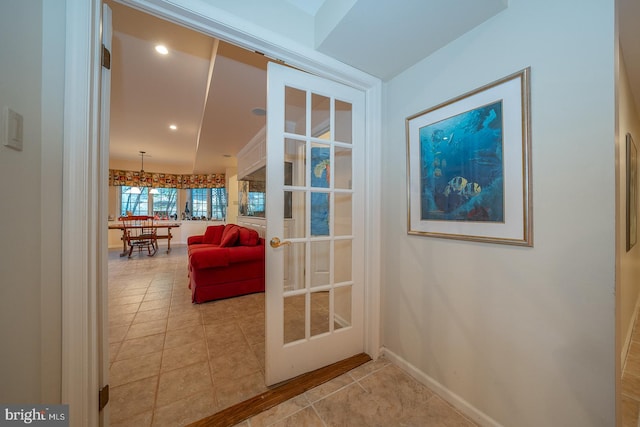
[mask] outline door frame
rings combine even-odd
[[[101,353],[97,307],[101,304],[99,290],[105,279],[100,267],[106,258],[107,241],[100,206],[107,188],[101,167],[106,150],[99,137],[100,111],[100,36],[101,0],[66,0],[66,20],[63,179],[62,270],[62,349],[62,402],[69,404],[71,425],[96,426],[100,424],[97,407]],[[198,0],[116,0],[129,6],[257,52],[313,74],[365,91],[366,142],[365,147],[365,287],[364,328],[365,350],[374,360],[379,355],[381,344],[380,278],[381,274],[380,226],[381,196],[382,81],[309,48]]]

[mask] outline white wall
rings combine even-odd
[[[237,168],[227,168],[225,172],[225,176],[227,193],[227,198],[228,206],[226,216],[226,223],[234,224],[237,223],[239,205],[238,207],[238,195],[239,193],[237,175]]]
[[[610,426],[615,424],[614,273],[615,256],[614,95],[614,2],[550,1],[510,0],[509,8],[385,84],[385,96],[382,235],[383,267],[383,344],[391,358],[415,368],[416,375],[441,386],[469,410],[486,423],[496,422],[506,426]],[[405,117],[510,74],[531,65],[534,248],[457,241],[406,235],[406,162]]]
[[[637,309],[640,296],[640,284],[638,280],[640,276],[640,244],[636,244],[628,253],[626,249],[626,141],[626,134],[630,132],[636,144],[640,149],[640,118],[632,96],[622,52],[620,55],[620,63],[618,83],[618,121],[619,127],[618,131],[619,151],[619,200],[618,220],[620,225],[618,240],[618,251],[620,255],[619,289],[620,295],[619,304],[620,326],[620,336],[622,340],[621,362],[623,362],[628,347],[633,325],[635,310]]]
[[[287,2],[283,1],[245,0],[241,1],[233,0],[205,0],[203,1],[215,7],[230,13],[230,20],[232,21],[239,17],[261,27],[285,37],[303,44],[308,47],[314,47],[314,17],[300,9]]]
[[[0,108],[10,107],[24,116],[24,146],[22,151],[15,151],[0,145],[0,193],[3,199],[0,214],[0,233],[2,240],[0,247],[0,359],[0,402],[36,403],[43,401],[55,403],[60,401],[61,361],[61,299],[60,256],[61,212],[62,89],[59,84],[64,57],[64,10],[46,5],[40,0],[27,1],[12,0],[0,2],[0,77]],[[51,77],[58,82],[56,87],[42,88],[49,83]],[[50,74],[43,76],[43,57],[48,60],[46,67]],[[43,54],[43,48],[51,49]]]
[[[41,333],[42,339],[41,360],[42,402],[49,403],[56,403],[61,401],[62,315],[62,257],[61,252],[62,226],[63,122],[64,83],[65,57],[65,11],[59,2],[43,1],[43,48],[42,57],[43,69],[47,71],[42,73],[42,136],[41,159],[41,260]]]

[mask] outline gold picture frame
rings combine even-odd
[[[531,161],[530,68],[526,68],[482,87],[406,118],[407,152],[407,168],[408,234],[433,237],[533,247]]]

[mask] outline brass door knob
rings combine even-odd
[[[273,237],[270,241],[270,245],[272,248],[276,248],[287,245],[289,245],[292,243],[289,241],[282,241],[277,237]]]

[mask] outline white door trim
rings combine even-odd
[[[99,71],[100,0],[67,0],[64,120],[65,124],[64,146],[63,217],[63,358],[62,362],[63,402],[70,404],[71,426],[98,426],[97,398],[99,359],[96,309],[99,280],[100,248],[108,244],[100,228],[98,210],[101,192],[99,158]],[[365,351],[375,359],[380,352],[380,216],[381,162],[382,84],[380,80],[311,49],[214,7],[202,0],[121,0],[125,4],[275,58],[314,74],[358,88],[366,92],[366,204],[368,214],[365,225],[366,244],[365,323]]]
[[[64,119],[63,177],[62,258],[62,402],[69,405],[69,417],[71,426],[98,426],[99,345],[98,322],[96,310],[98,275],[97,263],[99,246],[103,244],[99,231],[99,221],[96,215],[99,205],[97,197],[100,193],[97,158],[100,73],[97,60],[99,52],[100,30],[100,0],[66,0],[65,81]]]

